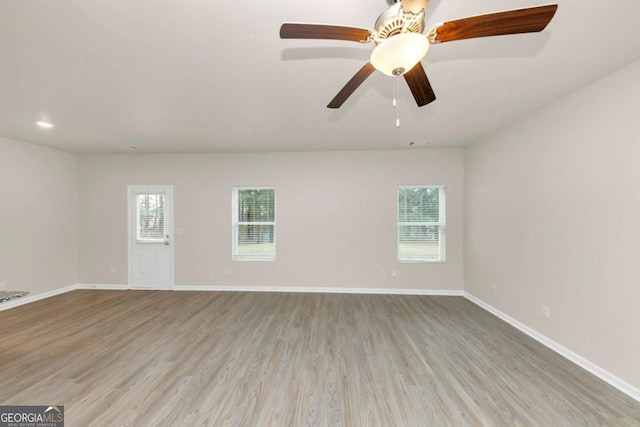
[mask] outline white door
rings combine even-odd
[[[173,186],[128,186],[129,223],[129,288],[137,288],[172,289],[174,280],[173,267]]]

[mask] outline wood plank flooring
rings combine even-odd
[[[640,426],[640,404],[463,298],[450,297],[326,294],[78,290],[0,313],[0,404],[64,404],[67,426],[326,426]]]

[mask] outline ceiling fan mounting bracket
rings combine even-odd
[[[369,34],[366,39],[360,41],[360,43],[364,44],[372,42],[374,42],[377,44],[381,43],[380,42],[380,40],[376,31],[372,30],[369,30]]]
[[[445,23],[438,23],[432,27],[427,36],[428,39],[431,44],[436,44],[441,43],[438,39],[437,41],[438,33],[438,29],[442,27]]]

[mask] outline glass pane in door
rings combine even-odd
[[[164,230],[164,224],[165,194],[137,194],[137,241],[147,241],[151,242],[164,240],[165,231]]]

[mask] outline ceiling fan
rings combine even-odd
[[[370,74],[376,69],[390,76],[403,75],[419,107],[433,102],[436,98],[423,67],[420,62],[427,52],[430,45],[464,39],[542,31],[552,19],[557,9],[557,4],[506,11],[458,19],[437,24],[425,35],[423,34],[425,23],[425,9],[430,0],[386,0],[390,7],[379,16],[372,30],[364,28],[317,24],[295,23],[284,23],[280,29],[280,38],[285,39],[329,39],[369,43],[373,41],[376,45],[371,54],[370,60],[352,77],[327,106],[329,108],[339,108]]]

